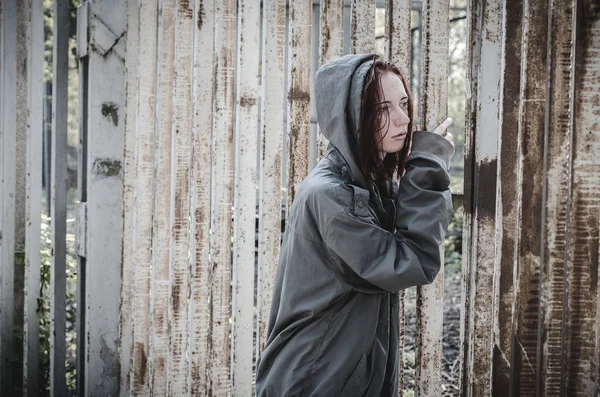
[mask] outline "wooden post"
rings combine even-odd
[[[119,387],[119,357],[118,350],[120,305],[121,301],[121,284],[123,229],[123,177],[125,94],[125,52],[127,4],[117,0],[89,3],[87,56],[86,85],[79,88],[86,91],[85,128],[85,155],[85,219],[79,219],[85,230],[85,244],[81,249],[85,255],[84,282],[85,321],[83,330],[85,339],[83,379],[85,396],[117,395]]]
[[[189,350],[191,355],[190,359],[191,395],[206,395],[210,393],[210,381],[208,369],[210,365],[212,344],[211,331],[211,314],[212,264],[210,256],[211,201],[212,187],[211,179],[212,171],[213,121],[214,115],[213,110],[215,75],[214,55],[215,9],[214,1],[204,2],[197,0],[193,3],[195,19],[193,37],[193,68],[192,107],[193,159],[190,214],[193,218],[190,233],[192,240],[190,249],[192,267],[190,289],[190,342]]]
[[[186,1],[176,0],[175,5],[175,69],[173,98],[172,151],[171,167],[173,179],[171,186],[171,200],[172,200],[170,229],[172,234],[171,249],[169,303],[169,315],[170,341],[168,363],[168,388],[167,392],[169,396],[178,396],[187,394],[189,385],[188,378],[189,369],[188,362],[188,302],[190,283],[190,254],[192,237],[190,233],[190,199],[192,159],[192,128],[191,123],[192,97],[191,93],[192,85],[194,11],[193,5]]]
[[[411,12],[412,0],[387,0],[385,11],[385,35],[386,39],[384,47],[385,55],[389,61],[396,64],[402,71],[410,88],[411,58]],[[405,291],[403,290],[398,292],[399,296],[399,374],[398,385],[399,395],[402,395],[404,387],[404,357],[405,335]],[[413,113],[413,119],[416,117]]]
[[[423,129],[431,131],[447,117],[447,104],[448,98],[447,91],[449,31],[449,0],[433,1],[428,0],[423,2],[423,10],[424,24],[423,28],[424,42],[422,62],[423,78],[423,94],[420,100],[420,115],[423,121]],[[442,356],[444,285],[444,249],[442,244],[440,248],[441,254],[441,268],[434,282],[430,285],[417,288],[417,313],[416,394],[420,396],[438,396],[442,394]]]
[[[236,102],[234,197],[233,274],[233,296],[232,309],[233,313],[232,352],[232,396],[241,397],[253,395],[254,309],[255,239],[256,235],[257,171],[258,139],[260,86],[259,71],[259,59],[256,55],[260,50],[260,4],[252,0],[242,0],[239,5],[238,18],[238,42],[244,44],[238,46],[237,52],[236,85]]]
[[[15,159],[17,121],[16,117],[17,63],[17,5],[15,0],[2,1],[0,19],[0,64],[2,69],[0,87],[1,102],[0,115],[0,148],[2,156],[0,163],[0,175],[2,179],[0,187],[0,304],[0,395],[11,395],[13,391],[13,385],[11,365],[12,353],[14,292],[14,265],[15,223],[16,157]]]
[[[285,0],[268,0],[263,9],[262,83],[261,124],[260,133],[261,151],[259,163],[259,244],[258,250],[257,323],[257,356],[263,351],[267,338],[267,330],[273,287],[279,255],[281,230],[282,196],[282,174],[283,133],[285,104],[285,89],[284,80],[286,16]]]
[[[36,396],[40,393],[39,374],[39,331],[38,300],[40,288],[40,247],[41,217],[42,177],[42,149],[44,125],[43,115],[44,97],[40,94],[44,89],[43,75],[44,55],[43,16],[43,2],[39,0],[30,0],[27,30],[27,105],[28,113],[27,120],[26,187],[26,203],[25,270],[24,297],[25,306],[24,317],[24,336],[23,391],[25,396]]]

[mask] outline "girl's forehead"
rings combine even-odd
[[[385,97],[398,96],[406,96],[406,92],[403,84],[399,76],[392,72],[385,72],[381,77],[381,86]]]

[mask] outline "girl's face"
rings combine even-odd
[[[389,70],[381,75],[381,84],[383,96],[383,102],[378,104],[383,111],[387,110],[389,117],[383,117],[378,138],[379,148],[383,159],[386,154],[399,152],[403,147],[407,137],[408,127],[410,121],[408,107],[408,97],[403,84],[399,76]]]

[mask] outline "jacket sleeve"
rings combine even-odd
[[[396,203],[396,233],[391,233],[383,229],[354,211],[352,206],[342,209],[333,217],[326,230],[324,236],[327,246],[349,266],[356,275],[374,287],[373,292],[393,292],[413,286],[431,283],[439,271],[441,264],[440,246],[445,236],[446,230],[452,214],[452,204],[449,186],[450,179],[448,169],[448,164],[454,150],[453,146],[446,140],[430,132],[416,132],[411,153],[407,161],[407,170],[400,182]]]

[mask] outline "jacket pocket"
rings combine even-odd
[[[363,394],[366,387],[367,377],[367,353],[363,353],[358,363],[340,392],[339,397],[361,397]]]

